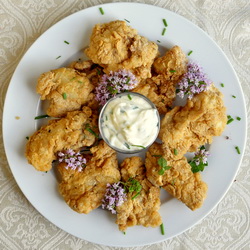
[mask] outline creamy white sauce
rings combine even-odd
[[[107,104],[101,118],[101,125],[102,133],[110,145],[122,150],[131,151],[139,150],[145,148],[153,142],[156,138],[159,131],[159,121],[158,117],[157,110],[150,105],[144,98],[133,94],[134,93],[130,93],[118,97]]]

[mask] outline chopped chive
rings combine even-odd
[[[235,120],[231,117],[229,118],[228,119],[227,124],[229,124]]]
[[[48,115],[40,115],[42,116],[37,116],[34,118],[35,120],[45,118],[51,117]]]
[[[161,43],[161,41],[159,40],[156,41],[159,43]]]
[[[166,19],[162,19],[164,26],[167,27],[168,25]]]
[[[83,82],[79,80],[78,79],[78,83],[82,84]]]
[[[165,234],[164,224],[163,223],[160,225],[161,233],[162,235],[166,235]]]
[[[99,138],[99,136],[91,129],[89,124],[86,124],[86,125],[85,129],[92,134],[97,138]]]
[[[140,192],[138,192],[138,193],[134,195],[131,199],[133,200],[134,199],[139,195],[140,195]]]
[[[162,157],[162,155],[151,155],[154,157]]]
[[[29,140],[29,136],[26,136],[26,139]]]
[[[106,114],[105,116],[106,122],[108,120],[108,116]]]
[[[102,74],[101,73],[101,71],[97,68],[96,70],[98,75]]]
[[[100,6],[99,10],[102,15],[104,15],[104,12],[102,8]]]
[[[69,44],[69,42],[65,40],[64,43]]]
[[[178,155],[178,153],[177,149],[174,149],[174,155]]]
[[[128,99],[131,100],[132,100],[132,98],[130,94],[128,94]]]
[[[166,31],[166,28],[164,28],[162,32],[162,36],[164,36]]]
[[[74,77],[69,80],[72,81],[76,79],[76,77]]]
[[[61,56],[59,56],[55,59],[57,59],[61,58]]]
[[[241,119],[240,117],[236,117],[236,118],[239,122]]]
[[[172,73],[175,73],[177,71],[175,70],[168,70]]]
[[[124,235],[126,235],[126,232],[123,232]]]
[[[231,96],[234,98],[236,98],[236,96],[234,95]]]
[[[224,83],[219,84],[222,86],[220,87],[224,87],[225,86]]]
[[[130,77],[128,77],[126,82],[124,83],[127,84],[128,84],[130,80]]]
[[[126,19],[124,19],[126,22],[130,23],[130,21]]]
[[[67,94],[64,92],[62,95],[64,100],[68,99],[67,98]]]
[[[130,145],[136,147],[140,147],[144,149],[145,149],[145,147],[141,145]]]
[[[129,150],[130,148],[129,144],[125,142],[124,144]]]
[[[235,148],[238,154],[241,154],[240,150],[238,146],[235,147]]]
[[[190,50],[187,55],[190,56],[193,52],[194,51]]]

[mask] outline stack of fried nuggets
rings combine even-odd
[[[206,196],[207,186],[201,179],[200,173],[192,173],[191,168],[184,156],[186,152],[194,152],[202,145],[212,142],[213,136],[219,136],[224,129],[226,122],[225,108],[223,103],[222,94],[213,85],[208,91],[198,94],[183,107],[175,107],[171,110],[176,94],[176,84],[187,70],[187,58],[180,48],[176,45],[160,58],[157,45],[141,36],[123,21],[115,21],[105,24],[97,24],[94,28],[91,36],[90,45],[85,51],[90,60],[86,61],[73,62],[69,67],[52,70],[41,75],[38,80],[37,91],[41,96],[41,100],[49,100],[48,115],[60,118],[52,120],[32,135],[26,146],[26,156],[30,164],[40,171],[50,171],[52,161],[56,160],[58,151],[69,149],[79,150],[83,147],[91,147],[86,166],[81,173],[65,167],[65,163],[59,163],[58,168],[61,178],[59,185],[59,191],[68,205],[78,213],[87,213],[100,206],[105,193],[107,183],[114,183],[120,180],[125,182],[131,177],[139,181],[142,186],[141,194],[135,199],[131,199],[133,194],[128,194],[127,199],[121,206],[117,207],[117,223],[121,231],[126,231],[127,227],[137,225],[157,227],[163,222],[159,214],[160,202],[160,187],[162,187],[172,195],[194,210],[201,206]],[[159,137],[163,144],[155,143],[151,146],[146,154],[145,164],[140,157],[127,158],[118,166],[116,152],[103,141],[93,147],[97,140],[98,128],[97,120],[98,107],[94,90],[98,83],[102,74],[125,68],[135,74],[140,83],[132,91],[140,93],[149,98],[158,108],[159,113],[163,115]],[[156,155],[164,157],[171,168],[162,175],[159,175],[159,167]],[[85,128],[90,126],[94,133]],[[174,154],[175,149],[179,154]]]

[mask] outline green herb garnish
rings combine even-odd
[[[161,233],[162,235],[166,235],[165,234],[164,224],[163,223],[160,225]]]
[[[241,119],[240,117],[236,117],[236,118],[239,122]]]
[[[123,184],[126,191],[126,192],[130,193],[135,192],[137,193],[130,199],[135,199],[140,193],[142,189],[142,186],[139,181],[131,177],[130,177],[126,183],[121,183]]]
[[[41,116],[37,116],[34,118],[35,120],[45,118],[51,117],[48,115],[39,115]]]
[[[129,100],[132,100],[132,98],[130,94],[127,95]]]
[[[195,155],[192,160],[188,162],[190,164],[192,172],[195,173],[204,170],[205,166],[208,166],[207,157],[209,154],[209,153],[205,148],[205,146],[201,146],[199,150],[195,153]]]
[[[157,162],[160,167],[161,167],[159,171],[158,172],[159,175],[163,175],[165,172],[165,171],[170,169],[172,167],[168,166],[167,165],[167,161],[162,157],[160,158],[159,158]]]
[[[177,71],[175,70],[168,70],[172,73],[175,73]]]
[[[164,28],[162,32],[162,36],[164,36],[166,31],[166,28]]]
[[[166,19],[162,19],[164,26],[167,27],[168,25]]]
[[[227,124],[229,124],[235,120],[229,115],[228,114],[227,119],[228,117]]]
[[[29,140],[29,138],[30,137],[26,136],[26,139]]]
[[[89,124],[86,124],[86,125],[85,129],[92,134],[97,138],[99,138],[98,134],[95,133],[92,129]]]
[[[174,155],[178,155],[178,150],[176,149],[174,149]]]
[[[222,86],[220,87],[224,87],[224,84],[223,83],[219,84]]]
[[[136,147],[140,147],[144,149],[147,148],[141,145],[130,145]]]
[[[129,144],[125,142],[124,144],[129,150],[130,148]]]
[[[65,40],[64,43],[69,44],[69,42]]]
[[[100,6],[99,10],[102,15],[104,15],[104,12],[102,8]]]
[[[83,82],[79,80],[78,79],[78,83],[82,84]]]
[[[238,154],[241,154],[240,150],[238,146],[235,147],[235,148]]]
[[[61,58],[61,56],[59,56],[55,59],[57,59]]]
[[[194,51],[190,50],[187,55],[190,56],[193,52]]]
[[[161,41],[159,40],[156,41],[159,43],[161,43]]]
[[[126,22],[130,23],[130,21],[126,19],[124,19]]]
[[[63,99],[66,100],[67,98],[67,94],[64,92],[62,95]]]
[[[234,95],[231,96],[234,98],[236,98],[236,96]]]

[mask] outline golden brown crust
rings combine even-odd
[[[205,92],[203,92],[196,95],[192,99],[187,101],[187,104],[183,107],[174,107],[171,111],[167,113],[161,121],[161,127],[159,137],[163,141],[163,146],[167,153],[168,157],[179,159],[187,152],[194,152],[202,145],[212,142],[213,136],[220,136],[226,125],[227,119],[225,106],[224,106],[222,93],[213,85]],[[178,155],[174,155],[173,153],[175,149],[178,151]]]
[[[155,143],[149,148],[149,150],[146,155],[146,160],[145,164],[147,171],[147,177],[154,185],[161,186],[167,191],[174,197],[181,201],[192,210],[199,208],[203,203],[207,193],[207,184],[202,181],[200,173],[194,173],[191,171],[191,167],[188,163],[186,158],[184,157],[178,160],[174,160],[168,159],[164,153],[165,151],[161,144]],[[167,165],[171,168],[166,170],[163,175],[159,175],[160,167],[157,162],[160,156],[164,157],[167,161]]]
[[[80,173],[76,170],[68,169],[65,168],[65,163],[60,163],[58,166],[58,170],[63,180],[59,184],[59,191],[68,205],[74,210],[79,213],[83,213],[87,214],[101,205],[104,195],[106,191],[106,187],[107,183],[114,183],[120,181],[120,173],[118,169],[118,163],[115,151],[108,146],[104,141],[100,141],[98,145],[90,149],[92,155],[87,163],[85,168]]]
[[[127,181],[130,177],[136,179],[142,185],[142,189],[140,193],[136,198],[132,199],[136,194],[135,192],[127,194],[127,199],[122,205],[117,207],[117,218],[116,222],[118,225],[120,230],[124,232],[126,231],[127,227],[138,225],[142,225],[146,227],[156,227],[162,224],[161,217],[159,213],[160,205],[160,188],[152,185],[147,179],[145,173],[145,167],[143,162],[140,157],[130,157],[132,158],[127,158],[122,162],[121,167],[122,180]]]
[[[93,114],[89,107],[84,107],[82,111],[76,111],[68,112],[65,118],[51,120],[48,125],[43,126],[30,137],[27,143],[25,155],[29,163],[34,166],[37,170],[42,171],[50,171],[51,167],[51,162],[57,158],[56,153],[59,151],[71,148],[72,149],[78,149],[84,146],[90,146],[96,141],[96,137],[90,131],[86,130],[86,126],[92,127],[90,128],[98,134],[97,123],[97,116]]]
[[[155,58],[158,54],[158,49],[157,45],[153,42],[149,42],[146,38],[138,35],[136,30],[127,25],[125,21],[121,21],[117,20],[109,23],[99,24],[95,25],[93,29],[90,41],[90,45],[85,51],[86,55],[95,63],[103,67],[105,73],[109,73],[111,71],[116,71],[121,69],[125,69],[129,70],[136,75],[138,79],[145,79],[151,76],[151,67]]]
[[[88,103],[93,97],[92,91],[94,90],[94,85],[90,81],[86,74],[80,72],[72,68],[60,68],[44,73],[39,77],[36,90],[41,96],[41,100],[49,100],[49,106],[47,110],[47,115],[54,117],[60,117],[65,116],[67,112],[72,111],[80,110],[82,106]]]

